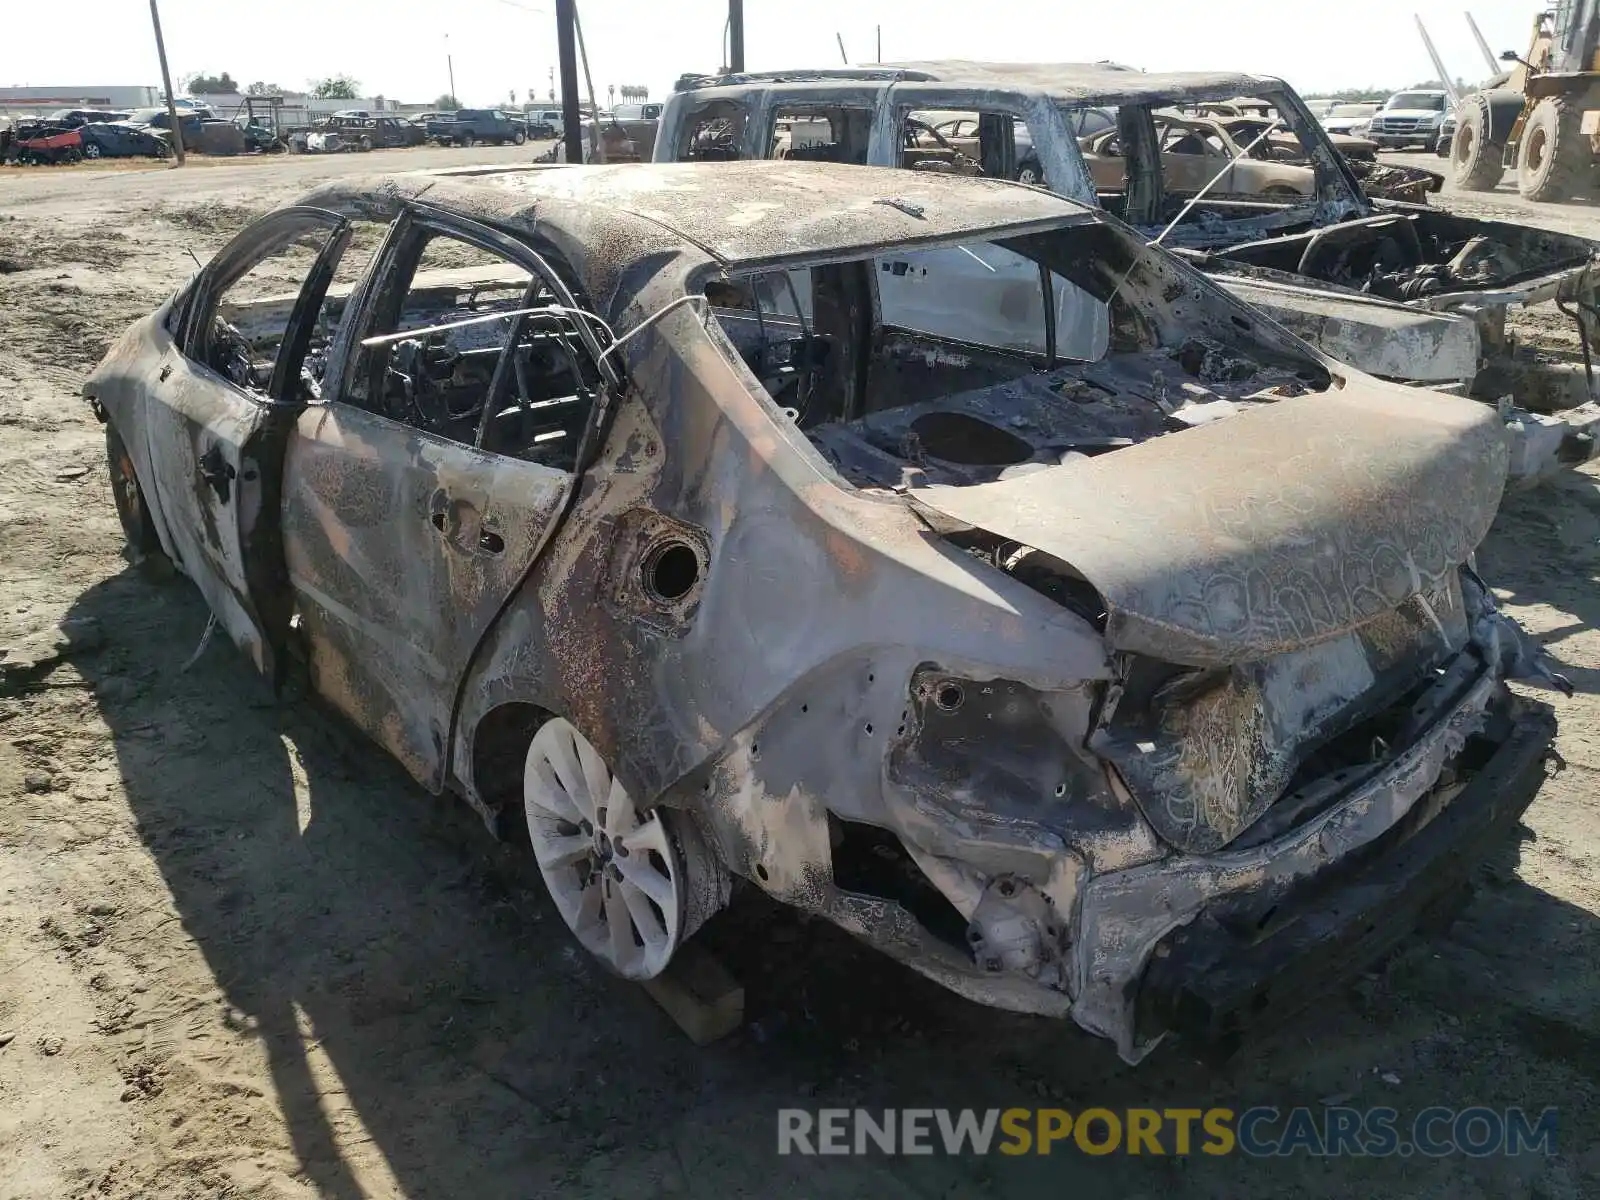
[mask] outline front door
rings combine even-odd
[[[328,368],[343,381],[324,403],[301,413],[289,444],[284,475],[284,554],[315,688],[403,762],[416,778],[434,789],[442,785],[457,689],[483,636],[528,572],[561,518],[580,469],[579,451],[604,389],[590,330],[567,315],[495,315],[538,306],[576,303],[544,261],[522,244],[468,221],[404,217],[373,269],[373,279],[345,335],[347,364]]]
[[[219,622],[265,674],[274,675],[281,623],[274,617],[283,593],[271,585],[276,566],[276,500],[284,420],[302,400],[302,367],[332,273],[348,241],[348,225],[336,213],[294,207],[269,216],[238,236],[202,271],[189,298],[174,349],[157,370],[146,425],[154,485],[182,569],[193,578]]]

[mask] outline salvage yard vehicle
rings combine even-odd
[[[1320,123],[1329,134],[1345,134],[1355,136],[1364,136],[1372,118],[1381,107],[1378,103],[1359,102],[1336,104],[1326,115],[1319,118]]]
[[[432,790],[459,792],[494,829],[524,825],[556,909],[582,946],[625,979],[651,979],[729,895],[732,877],[838,925],[933,979],[990,1006],[1074,1019],[1136,1062],[1169,1033],[1221,1043],[1333,986],[1450,904],[1538,791],[1555,726],[1550,707],[1509,692],[1507,679],[1560,684],[1470,564],[1500,500],[1507,455],[1492,409],[1376,380],[1332,362],[1101,210],[1011,181],[796,161],[403,174],[330,183],[247,227],[176,296],[126,332],[84,386],[106,429],[114,499],[134,552],[165,555],[195,581],[220,624],[270,679],[296,671]],[[944,305],[1011,326],[965,343],[882,321],[878,294],[894,263],[962,251],[1030,263],[1036,290],[999,315],[946,288]],[[1067,342],[1051,316],[1059,289],[1100,307],[1110,337],[1095,348]],[[387,223],[380,250],[353,289],[330,286],[359,221]]]
[[[1245,152],[1251,143],[1237,144],[1220,121],[1206,118],[1189,118],[1170,113],[1157,113],[1154,122],[1166,186],[1175,191],[1197,193],[1209,185],[1208,194],[1220,197],[1301,197],[1313,194],[1316,174],[1309,167],[1279,162],[1269,157],[1255,158]],[[1126,185],[1126,166],[1118,128],[1081,140],[1084,158],[1097,191],[1122,191]]]
[[[141,157],[166,158],[171,156],[172,148],[166,138],[144,127],[125,122],[97,122],[84,125],[78,128],[83,157],[91,160],[116,157]]]
[[[390,148],[423,145],[427,139],[422,129],[394,117],[370,117],[336,114],[318,122],[309,129],[293,132],[287,139],[288,148],[295,153],[321,153],[366,152],[378,148]]]
[[[463,109],[448,117],[427,122],[426,139],[441,145],[451,145],[469,148],[479,142],[501,145],[509,143],[521,145],[527,140],[527,128],[520,116],[515,118],[499,110],[483,110]]]
[[[1587,369],[1520,345],[1506,324],[1507,309],[1553,300],[1570,319],[1591,359],[1600,348],[1600,242],[1507,222],[1472,218],[1371,198],[1292,89],[1279,80],[1221,73],[1141,73],[1096,65],[935,62],[687,78],[666,104],[655,160],[765,157],[776,123],[825,108],[846,115],[836,126],[847,137],[818,155],[881,166],[905,166],[906,131],[929,112],[964,113],[978,122],[977,160],[986,177],[1014,178],[1022,141],[1042,167],[1044,186],[1106,209],[1184,255],[1223,285],[1338,359],[1379,377],[1467,394],[1499,408],[1512,442],[1512,477],[1521,484],[1535,481],[1594,457],[1600,410]],[[1260,97],[1296,139],[1316,182],[1309,195],[1221,195],[1166,176],[1160,113],[1241,96]],[[1122,171],[1095,177],[1072,127],[1080,113],[1116,109]],[[1379,173],[1382,186],[1410,187],[1420,182]]]
[[[18,124],[5,148],[5,161],[25,166],[36,165],[60,165],[78,162],[82,157],[82,139],[78,129],[53,122],[37,121]]]
[[[1385,149],[1402,149],[1415,146],[1431,153],[1436,150],[1443,121],[1452,107],[1448,92],[1441,90],[1415,89],[1393,94],[1371,119],[1363,135]]]

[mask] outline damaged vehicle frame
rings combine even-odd
[[[1076,1020],[1136,1061],[1169,1033],[1227,1043],[1264,1013],[1286,1013],[1379,954],[1460,892],[1492,839],[1506,837],[1540,786],[1555,728],[1550,707],[1510,694],[1507,678],[1552,679],[1469,564],[1498,506],[1507,456],[1490,409],[1348,372],[1100,211],[1019,183],[820,164],[744,162],[396,176],[329,184],[247,229],[175,298],[128,331],[84,386],[106,426],[116,502],[134,547],[166,554],[197,582],[222,625],[270,677],[303,660],[315,691],[388,749],[429,789],[461,793],[495,829],[525,825],[555,905],[582,944],[625,978],[652,977],[743,878],[983,1004]],[[1013,296],[1011,345],[971,344],[884,324],[876,292],[901,255],[939,248],[1032,261],[1038,297]],[[233,281],[310,230],[320,245],[299,294],[230,305]],[[1110,337],[1089,360],[1063,357],[1051,316],[1058,285],[1103,304]],[[354,287],[329,286],[356,220],[389,223],[373,264]],[[474,246],[494,265],[419,272],[438,238]]]
[[[775,121],[807,113],[831,114],[841,136],[812,155],[881,166],[905,166],[907,134],[920,111],[977,113],[982,174],[1014,178],[1021,145],[1042,170],[1044,187],[1106,208],[1194,263],[1235,294],[1266,311],[1334,358],[1382,378],[1457,392],[1497,405],[1512,436],[1511,479],[1529,483],[1591,458],[1600,421],[1592,364],[1600,328],[1600,242],[1507,222],[1468,218],[1420,205],[1371,199],[1298,95],[1281,80],[1223,73],[1144,73],[1091,64],[997,64],[955,61],[686,78],[665,106],[655,159],[770,157]],[[1241,95],[1261,97],[1300,144],[1317,180],[1309,197],[1201,195],[1164,175],[1157,114],[1227,100]],[[1507,309],[1553,300],[1579,336],[1585,362],[1554,361],[1507,330]],[[1127,183],[1119,190],[1097,189],[1072,131],[1081,112],[1116,110]]]

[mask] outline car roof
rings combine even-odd
[[[980,237],[1103,219],[1098,212],[1065,197],[1002,180],[826,163],[750,160],[724,163],[652,163],[581,166],[473,167],[338,180],[316,189],[297,203],[370,215],[398,209],[398,201],[414,200],[547,237],[559,247],[599,305],[607,309],[622,279],[649,274],[651,261],[693,250],[723,265],[751,266],[796,258],[822,258],[889,244]]]
[[[1186,96],[1230,100],[1283,87],[1280,79],[1229,72],[1145,72],[1114,63],[998,63],[963,60],[923,60],[855,67],[749,73],[703,77],[692,81],[697,88],[759,83],[825,81],[934,82],[957,86],[1044,94],[1058,101],[1084,105],[1159,103]]]

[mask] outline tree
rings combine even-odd
[[[457,97],[449,93],[443,93],[437,97],[434,103],[435,108],[441,110],[456,110],[463,107]]]
[[[359,97],[359,82],[348,75],[336,75],[311,82],[311,94],[314,98],[327,99],[355,99]]]
[[[237,94],[240,89],[229,73],[225,71],[216,76],[209,76],[203,73],[196,73],[187,80],[188,91],[193,95],[224,94]]]

